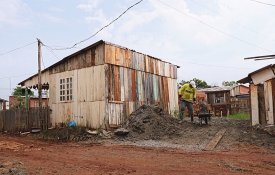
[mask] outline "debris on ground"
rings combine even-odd
[[[45,140],[62,141],[80,141],[93,140],[97,140],[98,136],[98,134],[94,131],[87,130],[86,128],[78,127],[63,127],[59,128],[55,128],[46,130],[41,132],[37,137]]]
[[[0,162],[0,175],[27,175],[26,169],[24,167],[22,162],[16,161],[9,161],[5,162]]]
[[[129,130],[128,130],[124,128],[119,128],[115,130],[114,133],[116,135],[121,136],[125,136],[129,134]]]
[[[129,130],[129,137],[137,139],[148,139],[157,140],[162,138],[163,137],[168,137],[171,135],[176,135],[179,130],[179,123],[178,125],[179,120],[171,116],[163,111],[159,106],[155,106],[143,105],[131,114],[129,118],[126,122],[123,127],[128,130]]]
[[[92,130],[86,129],[86,132],[90,134],[95,135],[99,134],[100,133],[96,130],[90,131]]]
[[[268,133],[270,135],[275,137],[275,126],[273,125],[261,126],[263,125],[257,125],[253,127],[256,128],[254,129]]]

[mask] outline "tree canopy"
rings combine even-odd
[[[12,94],[16,99],[16,101],[14,101],[14,107],[17,108],[23,108],[25,106],[25,102],[24,97],[26,94],[25,95],[26,88],[19,86],[18,86],[13,90]],[[29,89],[27,89],[28,96],[34,96],[34,92]]]
[[[12,95],[15,96],[25,96],[26,95],[25,92],[26,88],[19,86],[18,86],[13,90]],[[34,96],[34,92],[29,89],[27,89],[29,97],[30,96]]]
[[[207,82],[203,80],[201,80],[197,78],[193,78],[193,79],[188,81],[182,80],[181,81],[179,84],[180,86],[186,83],[188,83],[193,80],[196,84],[197,88],[210,88],[211,86],[207,84]]]
[[[238,83],[235,81],[223,81],[222,84],[224,86],[233,86]]]

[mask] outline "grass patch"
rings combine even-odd
[[[248,113],[237,113],[239,114],[229,115],[228,118],[233,119],[246,120],[250,119],[250,114]]]

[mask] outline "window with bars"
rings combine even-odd
[[[70,77],[68,78],[60,79],[60,101],[63,102],[67,101],[71,101],[73,97],[72,92],[72,77]]]

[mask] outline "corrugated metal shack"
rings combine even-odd
[[[250,85],[250,94],[251,112],[250,110],[251,115],[251,119],[252,125],[258,125],[256,124],[267,125],[274,125],[275,123],[275,69],[275,65],[273,64],[272,64],[257,70],[251,73],[246,77],[238,81],[240,83],[249,83]]]
[[[120,125],[135,109],[144,104],[159,104],[166,111],[172,113],[178,109],[177,80],[177,66],[153,57],[110,43],[101,40],[65,58],[42,71],[42,83],[49,84],[49,106],[52,110],[51,121],[53,125],[70,120],[74,120],[80,125],[93,128],[104,127],[107,125]],[[18,84],[30,87],[37,87],[38,77],[35,75]]]

